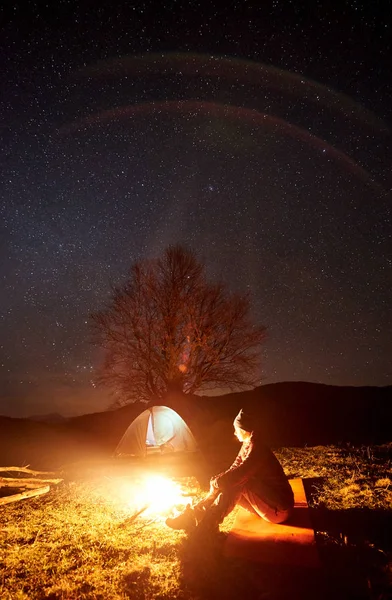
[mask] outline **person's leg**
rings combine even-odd
[[[253,514],[258,514],[257,512],[244,494],[243,495],[242,493],[237,502],[238,505],[245,509],[249,512]]]
[[[212,482],[210,485],[210,489],[207,496],[194,505],[193,509],[200,509],[205,510],[209,508],[215,501],[220,492],[218,488],[212,485]]]
[[[230,513],[237,504],[256,514],[265,520],[274,523],[281,523],[285,521],[291,516],[292,509],[283,510],[264,499],[260,494],[247,487],[240,486],[229,488],[223,491],[211,486],[210,491],[206,498],[199,502],[192,509],[189,505],[182,514],[175,518],[166,520],[167,525],[173,528],[178,529],[193,530],[197,525],[203,530],[216,530],[223,521],[226,516]]]
[[[211,483],[209,492],[207,496],[192,507],[188,505],[185,510],[176,517],[166,519],[166,524],[173,529],[183,529],[187,531],[194,529],[199,522],[204,519],[207,510],[209,510],[216,500],[220,493],[218,489]]]
[[[213,503],[205,510],[198,526],[201,530],[217,530],[225,518],[234,508],[242,494],[242,487],[233,487],[223,491],[219,491]]]
[[[284,509],[277,506],[274,506],[269,503],[258,494],[248,488],[244,488],[240,497],[238,500],[238,504],[251,512],[255,513],[265,520],[272,523],[282,523],[288,520],[292,513],[292,508]]]

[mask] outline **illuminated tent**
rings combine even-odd
[[[179,451],[188,452],[192,452],[197,450],[197,445],[193,435],[183,419],[173,409],[163,406],[153,406],[142,413],[130,424],[118,445],[115,452],[116,455],[133,455],[140,456],[159,451],[164,452],[175,452]]]

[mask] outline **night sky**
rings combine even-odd
[[[68,415],[103,410],[110,404],[109,393],[94,386],[94,369],[100,354],[89,342],[88,314],[107,301],[111,282],[121,282],[133,260],[158,255],[168,244],[181,243],[200,253],[211,277],[225,280],[232,290],[252,293],[255,319],[268,327],[268,337],[264,346],[264,383],[299,380],[341,385],[392,385],[391,236],[392,18],[390,8],[380,2],[314,2],[310,10],[298,1],[231,2],[220,11],[210,2],[73,3],[64,0],[51,4],[28,2],[27,9],[17,2],[2,16],[0,112],[1,116],[0,181],[1,188],[0,413],[17,416],[56,412]]]

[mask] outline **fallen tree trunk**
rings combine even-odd
[[[0,505],[3,505],[21,500],[37,496],[44,494],[50,491],[50,487],[48,484],[47,486],[41,487],[31,490],[16,494],[10,496],[0,497]]]

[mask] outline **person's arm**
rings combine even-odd
[[[219,489],[223,490],[228,487],[240,485],[244,483],[253,476],[256,471],[260,469],[260,457],[257,457],[253,447],[253,443],[251,441],[249,451],[245,459],[244,460],[240,452],[230,469],[216,478],[216,483]],[[240,461],[236,460],[240,457]]]
[[[226,473],[238,468],[243,462],[243,453],[242,448],[241,448],[234,461],[227,471],[223,472]]]
[[[233,470],[238,468],[242,463],[243,461],[242,448],[241,448],[234,461],[230,467],[226,470],[211,478],[210,482],[213,486],[217,488],[218,486],[217,482],[225,475]]]

